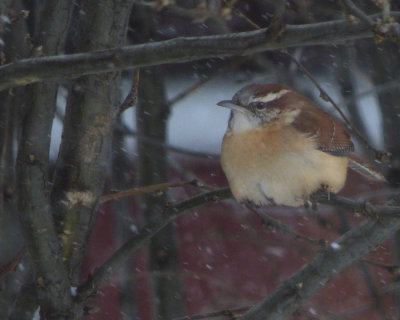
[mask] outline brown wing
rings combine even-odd
[[[329,114],[321,109],[311,100],[304,96],[293,91],[289,92],[291,93],[282,97],[281,101],[287,108],[291,108],[295,107],[300,109],[301,111],[292,124],[296,129],[309,135],[315,137],[318,144],[318,148],[322,151],[338,156],[346,156],[355,149],[349,134],[345,126]]]
[[[301,111],[296,117],[292,123],[295,128],[301,132],[306,133],[314,137],[318,144],[318,148],[322,151],[338,156],[346,156],[355,149],[349,134],[345,126],[340,122],[326,112],[319,108],[313,101],[302,95],[286,87],[274,84],[260,85],[254,86],[257,95],[265,94],[269,92],[279,92],[284,89],[290,91],[267,103],[269,108],[276,108],[284,110],[291,109],[300,109]]]
[[[355,149],[349,134],[345,126],[340,122],[313,104],[308,106],[303,108],[292,124],[298,130],[302,132],[307,133],[311,136],[315,137],[320,150],[336,156],[346,156]]]

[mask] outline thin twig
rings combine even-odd
[[[382,19],[383,23],[390,23],[390,15],[391,1],[389,0],[383,0],[382,7]]]
[[[377,262],[370,260],[368,260],[364,259],[364,262],[372,266],[373,266],[384,269],[385,270],[391,274],[394,274],[399,272],[400,270],[400,266],[398,265],[393,265],[385,264]]]
[[[360,260],[357,264],[361,272],[364,279],[365,284],[374,303],[374,307],[375,311],[377,314],[379,319],[384,320],[388,320],[383,303],[381,294],[379,293],[379,289],[376,283],[375,283],[370,271],[367,267],[366,263],[364,261]]]
[[[371,302],[363,305],[352,308],[353,309],[346,310],[337,314],[329,315],[325,318],[323,319],[330,320],[345,320],[354,319],[354,317],[364,312],[373,308],[375,303]]]
[[[196,181],[198,186],[199,186],[206,191],[211,191],[217,189],[217,187],[210,185],[207,184],[204,180],[200,178],[190,170],[187,170],[183,168],[182,164],[173,157],[172,156],[169,160],[169,165],[170,165],[172,169],[176,170],[181,179],[187,181],[194,180]]]
[[[141,187],[132,188],[127,190],[117,192],[104,195],[101,199],[101,203],[109,202],[108,201],[130,196],[162,191],[168,188],[172,188],[181,187],[189,185],[198,186],[196,179],[191,181],[187,181],[171,182],[157,184]]]
[[[390,8],[391,6],[391,0],[383,0],[378,3],[382,8],[382,19],[377,19],[377,22],[374,27],[375,37],[375,41],[378,43],[385,39],[388,39],[400,45],[400,24],[394,20],[391,16]]]
[[[340,115],[346,124],[351,130],[351,131],[357,135],[361,141],[365,144],[367,148],[371,149],[375,153],[375,158],[379,161],[384,161],[389,158],[390,154],[387,152],[380,151],[375,149],[369,142],[366,138],[364,138],[360,131],[352,125],[351,121],[349,120],[340,108],[335,102],[319,84],[312,74],[295,58],[291,54],[286,51],[282,50],[281,52],[289,57],[307,76],[314,84],[318,89],[320,93],[321,98],[326,101],[330,102]]]
[[[218,16],[214,10],[209,10],[205,7],[203,7],[200,5],[194,8],[184,8],[184,7],[172,4],[169,4],[169,5],[165,7],[165,11],[174,15],[179,15],[183,17],[189,18],[197,22],[203,22],[209,18],[213,17],[217,18]],[[159,1],[157,2],[161,2],[163,1]],[[170,3],[172,2],[171,0]],[[147,2],[142,2],[145,3]]]
[[[298,233],[294,231],[278,220],[271,217],[267,214],[261,211],[250,205],[245,205],[248,209],[259,216],[262,220],[265,228],[269,231],[273,230],[277,230],[282,233],[293,237],[296,239],[305,241],[314,245],[317,245],[322,247],[326,246],[327,241],[321,240],[317,240]]]
[[[351,319],[356,315],[366,311],[375,307],[375,302],[370,302],[348,310],[344,311],[343,312],[326,317],[326,320],[334,320]],[[399,289],[399,284],[393,284],[393,283],[380,288],[380,292],[379,296],[382,297],[393,292],[394,291]]]
[[[226,75],[227,72],[235,69],[241,65],[245,62],[248,61],[248,57],[241,57],[230,64],[221,68],[214,73],[211,76],[201,80],[190,86],[186,89],[184,90],[168,101],[168,105],[172,106],[178,102],[183,99],[196,90],[208,83],[214,79],[219,77],[222,75]]]
[[[311,198],[315,201],[326,204],[331,205],[338,206],[344,209],[351,210],[357,215],[363,216],[370,219],[400,218],[400,206],[384,205],[375,205],[369,202],[362,200],[357,200],[348,198],[332,193],[328,195],[323,193],[319,193],[312,194]]]
[[[275,2],[276,7],[275,8],[271,22],[268,28],[269,28],[271,34],[276,38],[282,33],[285,27],[284,22],[283,24],[284,13],[285,15],[287,1],[286,0],[283,0]]]
[[[172,320],[195,320],[211,318],[220,317],[222,316],[229,317],[229,319],[236,318],[237,316],[242,314],[251,308],[253,306],[246,306],[244,307],[237,308],[233,309],[229,309],[220,311],[206,313],[180,317],[179,318],[175,318]]]
[[[236,8],[235,11],[235,13],[245,20],[245,21],[250,24],[249,25],[258,30],[259,29],[261,29],[261,27],[253,21],[246,16],[242,11]]]
[[[2,266],[0,266],[0,279],[1,279],[7,274],[15,269],[25,255],[27,251],[27,250],[24,246],[8,263]]]
[[[220,155],[218,154],[202,152],[189,150],[183,148],[177,147],[167,144],[166,143],[153,138],[149,136],[143,136],[142,134],[141,138],[143,142],[144,141],[149,144],[153,144],[158,146],[159,147],[167,149],[169,151],[180,154],[198,157],[210,159],[219,159]],[[132,130],[126,126],[122,125],[115,129],[120,131],[124,134],[133,137],[138,137],[136,131]]]
[[[163,213],[163,220],[156,223],[146,225],[135,235],[117,250],[113,254],[105,263],[93,271],[93,272],[84,283],[79,286],[78,291],[77,300],[83,302],[96,293],[99,289],[109,277],[118,267],[123,262],[139,249],[156,234],[171,222],[184,211],[212,202],[218,201],[229,198],[232,196],[229,188],[222,188],[212,191],[203,193],[171,205],[167,205]]]
[[[274,39],[280,36],[284,29],[283,19],[286,8],[286,1],[279,1],[277,4],[270,23],[268,27],[269,32],[272,38]],[[257,30],[261,29],[262,28],[251,19],[246,16],[243,12],[236,8],[235,12],[241,17],[246,20],[249,24],[250,25]]]
[[[354,95],[354,98],[358,98],[359,99],[372,94],[377,94],[400,87],[400,79],[396,79],[383,83],[384,84],[379,84],[372,88],[373,89],[368,89],[360,92]],[[345,98],[342,102],[347,104],[350,102],[350,98]]]
[[[351,13],[358,18],[367,25],[371,27],[374,25],[374,21],[371,18],[371,17],[366,14],[360,9],[356,6],[352,0],[343,0],[343,2],[347,8],[350,12]]]

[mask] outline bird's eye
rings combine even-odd
[[[261,111],[259,110],[264,110],[266,108],[266,104],[264,103],[258,102],[260,103],[256,103],[255,105],[255,109]]]

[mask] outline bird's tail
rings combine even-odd
[[[354,154],[350,154],[349,157],[349,167],[370,180],[376,181],[387,182],[387,181],[383,174],[376,169],[371,165],[366,163]]]

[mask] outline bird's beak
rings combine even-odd
[[[224,100],[219,102],[218,101],[217,105],[223,107],[231,109],[231,110],[240,112],[244,113],[246,109],[236,104],[231,100]]]

